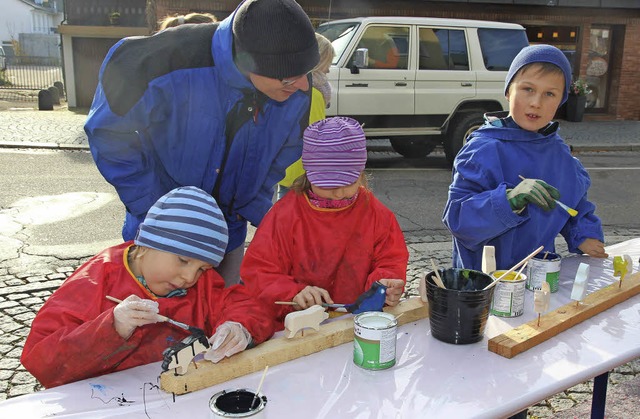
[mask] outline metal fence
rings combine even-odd
[[[63,75],[61,61],[59,58],[47,57],[23,56],[11,56],[6,58],[6,70],[0,69],[0,100],[13,101],[38,101],[38,91],[50,88],[54,83],[63,81]],[[64,96],[64,92],[61,92],[61,96]]]

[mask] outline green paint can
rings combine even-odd
[[[533,291],[541,289],[542,283],[546,281],[549,285],[552,293],[557,292],[559,287],[559,278],[561,266],[561,256],[554,253],[546,252],[544,253],[540,253],[530,260],[529,261],[527,267],[527,275],[526,288]]]
[[[380,312],[365,312],[355,316],[354,323],[354,354],[353,358],[356,365],[369,370],[380,370],[392,367],[396,362],[396,347],[397,319],[391,314]]]

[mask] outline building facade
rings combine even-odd
[[[586,119],[615,120],[640,120],[640,58],[640,0],[451,0],[447,1],[435,0],[299,0],[301,5],[316,25],[329,20],[368,15],[430,16],[434,17],[491,20],[517,23],[526,27],[530,44],[543,43],[554,45],[563,50],[573,66],[574,77],[584,79],[589,85],[591,92],[587,99]],[[156,30],[158,20],[167,15],[184,14],[195,11],[213,13],[220,19],[227,17],[237,6],[239,0],[131,0],[124,2],[117,0],[66,0],[67,25],[61,25],[70,106],[89,106],[97,81],[97,69],[108,48],[120,38],[126,36],[151,33]],[[69,74],[78,74],[77,69],[69,70],[75,65],[72,57],[67,62],[67,55],[77,55],[80,49],[88,49],[93,55],[79,60],[92,61],[81,64],[76,59],[75,64],[96,72],[94,76],[74,91],[75,97],[71,98],[71,84],[78,84],[78,80],[69,80]],[[108,15],[116,10],[122,14],[118,26],[110,25]]]

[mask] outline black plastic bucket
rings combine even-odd
[[[432,334],[435,338],[444,342],[456,344],[466,344],[478,342],[483,339],[483,335],[495,286],[487,290],[482,290],[492,282],[492,277],[479,271],[466,269],[448,268],[449,269],[438,269],[443,282],[447,289],[439,288],[433,280],[434,272],[429,272],[425,277],[431,329]]]

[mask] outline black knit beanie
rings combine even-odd
[[[245,0],[237,9],[233,22],[235,61],[241,70],[271,78],[280,79],[302,75],[312,70],[319,61],[319,53],[314,29],[308,17],[299,4],[292,0]]]

